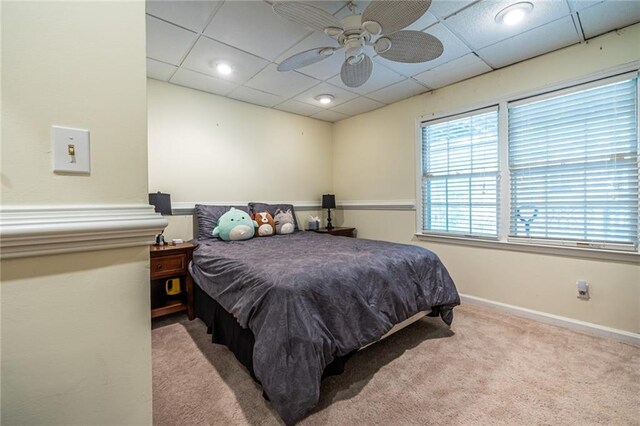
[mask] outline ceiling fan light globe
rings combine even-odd
[[[367,32],[372,35],[377,35],[381,34],[382,30],[381,26],[378,22],[374,21],[366,21],[362,23],[362,28]]]
[[[374,50],[379,54],[383,53],[387,51],[392,48],[392,43],[390,39],[385,37],[381,37],[375,42],[374,46]]]
[[[322,56],[332,56],[335,50],[336,49],[329,47],[325,48],[323,48],[319,50],[318,54]]]
[[[356,65],[360,63],[364,58],[365,55],[362,53],[356,55],[350,56],[347,58],[347,62],[351,65]]]
[[[334,38],[338,37],[344,33],[344,29],[337,27],[328,27],[324,29],[324,33],[328,36]]]

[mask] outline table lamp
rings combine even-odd
[[[327,224],[326,229],[330,230],[334,228],[333,227],[331,221],[331,209],[336,207],[335,199],[335,195],[333,194],[324,194],[322,197],[322,206],[323,210],[324,208],[328,209],[328,213]]]
[[[172,215],[172,210],[171,205],[170,194],[162,193],[158,191],[157,193],[149,193],[149,203],[155,207],[155,212],[164,215]],[[156,235],[155,245],[164,245],[165,242],[163,234],[164,230],[161,233]]]

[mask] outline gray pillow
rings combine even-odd
[[[271,204],[255,202],[250,202],[248,205],[250,213],[251,214],[258,212],[262,212],[267,211],[274,217],[277,210],[287,211],[286,210],[290,209],[294,220],[294,232],[299,231],[299,227],[298,226],[294,208],[292,204]]]
[[[226,206],[208,205],[196,204],[194,209],[197,222],[197,239],[214,239],[212,232],[217,225],[219,218],[233,207],[239,210],[249,213],[247,206]]]

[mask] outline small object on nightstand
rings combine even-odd
[[[320,225],[320,221],[319,217],[310,216],[308,222],[308,230],[315,230],[319,229]]]
[[[151,308],[151,318],[155,318],[173,313],[187,311],[189,319],[194,319],[193,304],[193,281],[188,269],[188,265],[191,260],[193,251],[197,245],[190,243],[180,243],[160,246],[150,245],[150,282]]]
[[[326,228],[322,228],[317,230],[313,230],[313,232],[320,233],[324,233],[336,236],[341,236],[355,238],[356,232],[356,228],[350,227],[333,227],[330,229]]]

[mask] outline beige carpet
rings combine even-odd
[[[640,425],[640,348],[606,339],[593,337],[472,305],[456,308],[453,327],[449,329],[438,319],[424,319],[381,342],[357,353],[347,364],[344,374],[324,380],[319,405],[299,424],[304,425],[534,425]],[[225,347],[211,344],[203,323],[198,320],[190,322],[182,316],[156,321],[153,332],[153,391],[154,423],[160,425],[282,425],[275,412],[261,396],[261,389]]]

